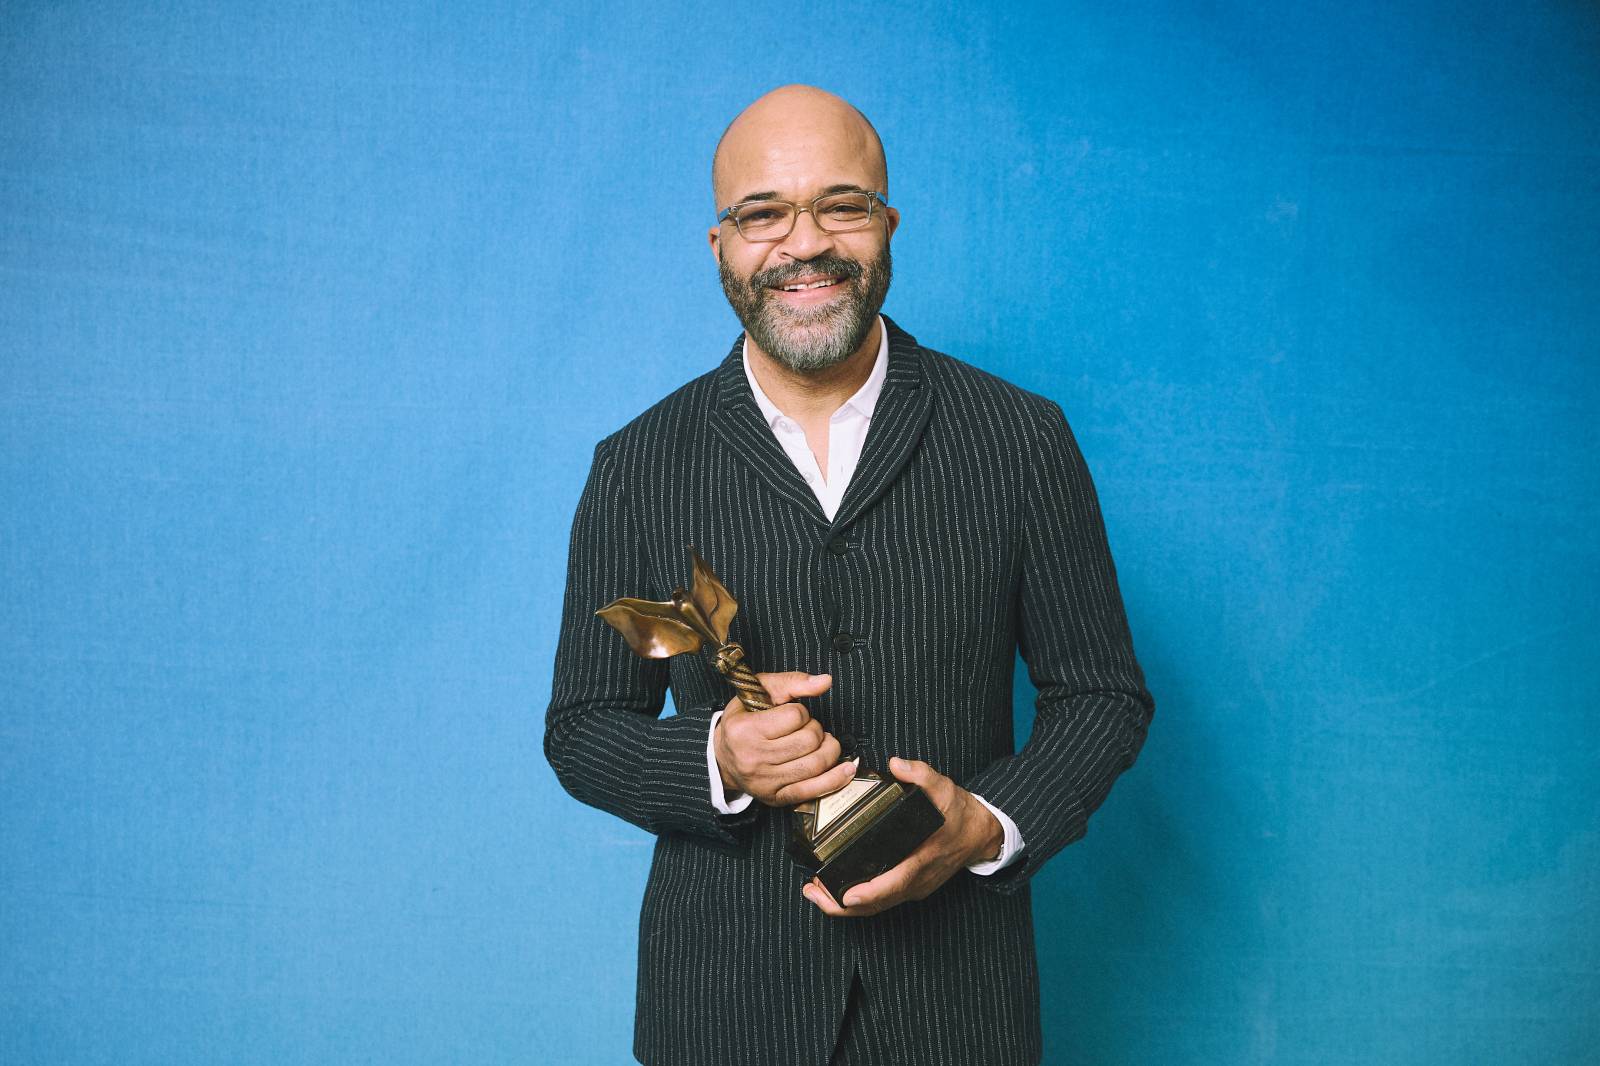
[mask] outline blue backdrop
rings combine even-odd
[[[1036,881],[1049,1063],[1582,1063],[1600,1046],[1600,636],[1596,410],[1600,405],[1600,13],[1591,3],[1059,4],[1036,7],[548,4],[392,5],[41,4],[0,9],[0,1061],[7,1063],[622,1063],[629,1055],[636,917],[651,839],[561,793],[540,752],[569,522],[595,441],[722,355],[736,332],[706,248],[710,154],[724,123],[755,95],[787,80],[817,83],[851,98],[883,131],[902,225],[888,311],[921,339],[1061,402],[1096,473],[1137,644],[1159,706],[1147,749],[1090,829]]]

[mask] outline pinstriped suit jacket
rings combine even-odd
[[[831,523],[759,414],[741,368],[739,342],[718,368],[686,385],[599,444],[573,526],[567,590],[544,746],[558,777],[572,795],[659,835],[641,913],[634,1054],[652,1066],[818,1066],[829,1060],[853,975],[859,974],[871,1017],[902,1052],[892,1061],[921,1064],[1033,1064],[1040,1058],[1039,1001],[1027,880],[1049,857],[1085,832],[1086,820],[1140,749],[1153,707],[1133,650],[1091,480],[1058,406],[929,348],[886,320],[890,332],[888,374],[855,475]],[[737,816],[720,816],[710,804],[705,753],[709,716],[731,693],[704,657],[640,660],[593,612],[619,595],[663,600],[688,579],[688,545],[694,544],[742,604],[732,631],[758,669],[832,673],[832,691],[807,703],[831,733],[853,736],[875,763],[894,755],[923,759],[1012,816],[1027,846],[1023,860],[989,879],[962,872],[931,896],[864,920],[829,920],[800,896],[805,875],[784,856],[781,814],[756,804]],[[1040,694],[1029,744],[1013,750],[1012,669],[1019,647]],[[677,713],[660,716],[669,686]]]

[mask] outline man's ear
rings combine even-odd
[[[720,239],[721,229],[720,224],[710,228],[708,232],[708,238],[712,256],[720,263]]]
[[[892,236],[895,231],[898,227],[900,220],[900,213],[895,207],[886,207],[883,212],[886,220],[886,239]]]

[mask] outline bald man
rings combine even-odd
[[[1028,880],[1051,855],[1083,834],[1087,819],[1140,749],[1153,707],[1133,650],[1092,484],[1058,406],[921,345],[879,313],[891,281],[890,241],[898,225],[879,135],[855,107],[820,89],[788,85],[757,100],[727,127],[712,162],[717,218],[708,235],[726,296],[745,329],[723,362],[601,442],[576,516],[545,752],[570,793],[659,835],[643,905],[634,1052],[646,1064],[1033,1064],[1040,1058],[1039,1003]],[[839,790],[855,773],[847,754],[925,789],[945,823],[902,863],[836,899],[785,857],[782,808]],[[780,707],[749,713],[702,657],[640,660],[593,613],[620,595],[665,600],[684,578],[683,544],[696,544],[742,602],[733,630],[753,663],[786,668],[762,677]],[[1032,735],[1020,753],[1012,742],[1011,669],[1020,648],[1039,692]],[[669,687],[677,714],[660,717]]]

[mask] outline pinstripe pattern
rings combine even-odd
[[[831,524],[758,412],[741,368],[739,342],[718,368],[683,387],[600,444],[573,524],[568,583],[544,746],[560,780],[574,796],[660,835],[642,905],[635,1052],[644,1063],[725,1066],[823,1065],[833,1049],[852,976],[859,973],[876,1046],[901,1049],[889,1062],[928,1064],[1034,1064],[1040,1056],[1038,990],[1027,879],[1058,850],[1084,834],[1087,819],[1140,749],[1153,707],[1132,649],[1092,482],[1058,406],[928,348],[889,321],[889,371],[857,470]],[[833,673],[833,691],[807,703],[831,732],[853,735],[878,764],[895,754],[924,759],[1012,816],[1028,848],[1020,862],[987,879],[961,873],[928,899],[861,921],[830,921],[799,895],[804,876],[784,857],[781,819],[758,804],[732,817],[711,808],[705,764],[707,718],[727,701],[726,685],[702,657],[640,660],[592,612],[621,595],[663,600],[688,576],[686,545],[695,544],[743,604],[732,631],[758,667]],[[1011,666],[1020,645],[1040,694],[1030,743],[1014,755]],[[659,717],[669,684],[678,714]],[[833,648],[838,633],[854,638],[847,652]],[[849,545],[842,555],[826,549],[839,536]]]

